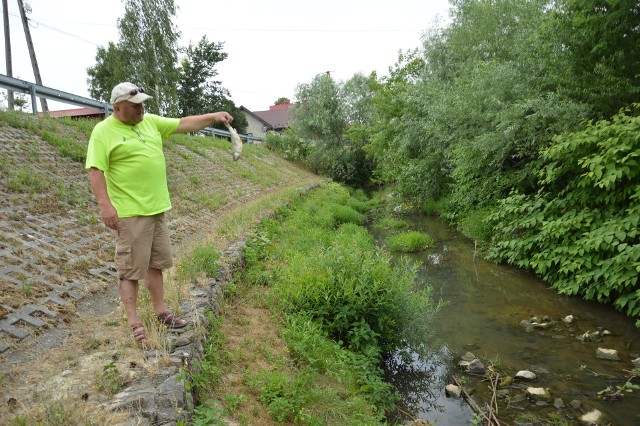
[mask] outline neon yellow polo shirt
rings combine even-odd
[[[157,214],[172,209],[167,183],[165,158],[161,143],[177,130],[180,119],[162,117],[152,114],[145,113],[143,121],[133,126],[121,122],[112,115],[95,126],[90,138],[85,167],[88,169],[94,167],[104,172],[106,180],[108,195],[117,212],[119,217],[146,216]]]

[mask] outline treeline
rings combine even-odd
[[[176,0],[124,0],[125,13],[117,22],[119,40],[97,48],[95,65],[87,70],[89,92],[92,98],[109,102],[112,88],[122,81],[129,81],[142,87],[153,97],[144,104],[148,112],[170,116],[185,116],[223,110],[230,112],[234,117],[234,127],[243,134],[247,129],[246,115],[230,100],[230,93],[217,79],[217,64],[225,60],[229,55],[223,51],[224,43],[209,41],[205,34],[197,43],[190,41],[188,46],[178,46],[180,32],[173,22],[177,11]]]
[[[268,144],[288,158],[340,182],[361,187],[376,184],[387,185],[428,212],[436,212],[482,244],[489,258],[532,269],[561,292],[613,304],[634,318],[640,317],[640,245],[637,228],[640,211],[640,118],[640,4],[635,0],[453,0],[449,23],[429,29],[417,50],[402,53],[386,77],[358,75],[339,83],[324,73],[297,88],[293,127],[286,134],[269,136]]]

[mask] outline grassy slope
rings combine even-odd
[[[99,423],[116,421],[106,414],[100,419],[96,412],[96,402],[108,402],[110,394],[96,390],[96,377],[116,352],[120,366],[142,361],[139,352],[129,337],[121,310],[117,308],[111,277],[108,273],[101,279],[88,273],[89,269],[102,267],[112,259],[112,238],[97,218],[97,208],[90,191],[83,165],[86,145],[93,123],[35,118],[29,115],[0,112],[0,240],[4,265],[11,264],[15,271],[9,280],[0,277],[0,320],[73,280],[83,289],[84,300],[96,300],[107,305],[107,314],[94,314],[77,309],[83,303],[67,298],[69,305],[47,304],[47,308],[59,313],[57,319],[48,319],[51,327],[64,327],[69,336],[61,347],[30,352],[33,336],[19,342],[0,332],[0,337],[12,347],[1,356],[0,394],[17,404],[4,404],[0,410],[0,423],[6,424],[27,418],[49,424],[54,417],[83,419],[82,412],[87,409]],[[267,211],[282,203],[300,187],[318,182],[320,178],[296,167],[259,146],[246,146],[241,161],[232,162],[229,142],[217,139],[176,135],[166,144],[169,183],[174,209],[168,214],[177,264],[195,248],[203,244],[221,251],[232,241],[237,239]],[[166,295],[172,307],[179,306],[183,283],[169,270],[167,282],[178,289]],[[74,369],[74,377],[61,386],[58,376],[65,369]],[[79,405],[77,396],[88,392],[92,396],[91,408]],[[49,402],[53,393],[59,396],[63,387],[69,402]],[[150,313],[143,305],[143,315]]]

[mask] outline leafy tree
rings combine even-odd
[[[112,87],[123,81],[129,81],[143,87],[153,98],[146,103],[146,107],[149,112],[177,115],[178,111],[177,93],[178,71],[176,67],[177,59],[177,42],[179,35],[172,22],[176,7],[173,0],[125,0],[125,15],[118,20],[119,40],[117,44],[110,42],[107,48],[99,47],[96,56],[96,65],[88,69],[88,83],[91,96],[109,102]]]
[[[286,104],[290,103],[290,99],[286,97],[279,97],[274,103],[274,105],[279,105]]]
[[[125,0],[125,14],[118,22],[120,37],[119,47],[127,61],[128,73],[132,81],[143,86],[153,97],[147,104],[149,111],[169,115],[177,115],[178,110],[177,84],[179,76],[176,66],[178,48],[177,43],[180,34],[172,23],[177,9],[174,0]]]
[[[366,186],[370,181],[374,163],[372,159],[367,157],[363,148],[369,138],[364,124],[368,117],[373,115],[370,105],[375,78],[375,74],[369,78],[358,74],[344,84],[337,84],[329,74],[319,74],[310,83],[298,85],[296,97],[298,101],[294,109],[292,130],[298,138],[286,140],[297,142],[295,146],[304,146],[305,150],[293,149],[295,147],[279,148],[287,152],[302,152],[306,154],[305,163],[314,171],[328,176],[339,182],[358,187]],[[285,139],[278,143],[283,144]]]
[[[126,54],[112,42],[109,42],[107,48],[98,47],[95,66],[87,68],[89,92],[91,97],[106,102],[110,102],[111,91],[118,83],[129,80],[136,81],[129,73]]]
[[[181,62],[181,66],[179,70],[178,99],[179,110],[182,116],[201,114],[213,111],[226,110],[234,116],[234,127],[241,133],[245,132],[247,127],[246,116],[228,99],[229,93],[227,89],[223,88],[221,82],[213,79],[219,74],[215,67],[229,56],[223,50],[223,43],[210,42],[205,35],[196,45],[190,43],[185,50],[185,55]]]
[[[340,95],[343,105],[346,123],[351,126],[357,124],[365,125],[371,122],[375,113],[375,105],[371,102],[374,92],[374,87],[376,87],[376,74],[374,73],[368,77],[360,73],[358,73],[353,76],[340,87]]]
[[[549,56],[553,60],[547,70],[559,88],[581,102],[591,105],[596,118],[608,118],[619,110],[640,98],[640,54],[640,3],[636,0],[563,0],[556,2],[557,6],[554,10],[554,20],[546,27],[547,31],[545,37],[553,43],[548,50]]]
[[[297,135],[314,143],[335,145],[341,142],[343,133],[346,129],[343,107],[340,101],[338,84],[329,75],[319,74],[309,83],[297,85],[296,94],[297,103],[293,110],[294,120],[292,126]]]

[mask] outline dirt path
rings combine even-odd
[[[97,424],[115,424],[127,418],[104,409],[112,396],[99,383],[109,364],[142,365],[146,362],[129,334],[113,280],[113,238],[96,219],[97,209],[90,193],[82,165],[60,155],[58,151],[31,131],[9,127],[0,127],[0,393],[0,424],[9,424],[17,418],[34,419],[50,424],[52,419],[72,415],[79,419],[86,413]],[[296,188],[318,183],[321,178],[303,171],[260,148],[248,146],[241,161],[234,163],[224,149],[212,147],[205,151],[191,150],[185,144],[171,143],[166,149],[170,187],[174,208],[169,214],[176,265],[197,246],[212,245],[222,251]],[[175,271],[168,271],[167,284],[171,285]],[[119,377],[122,386],[133,377]]]

